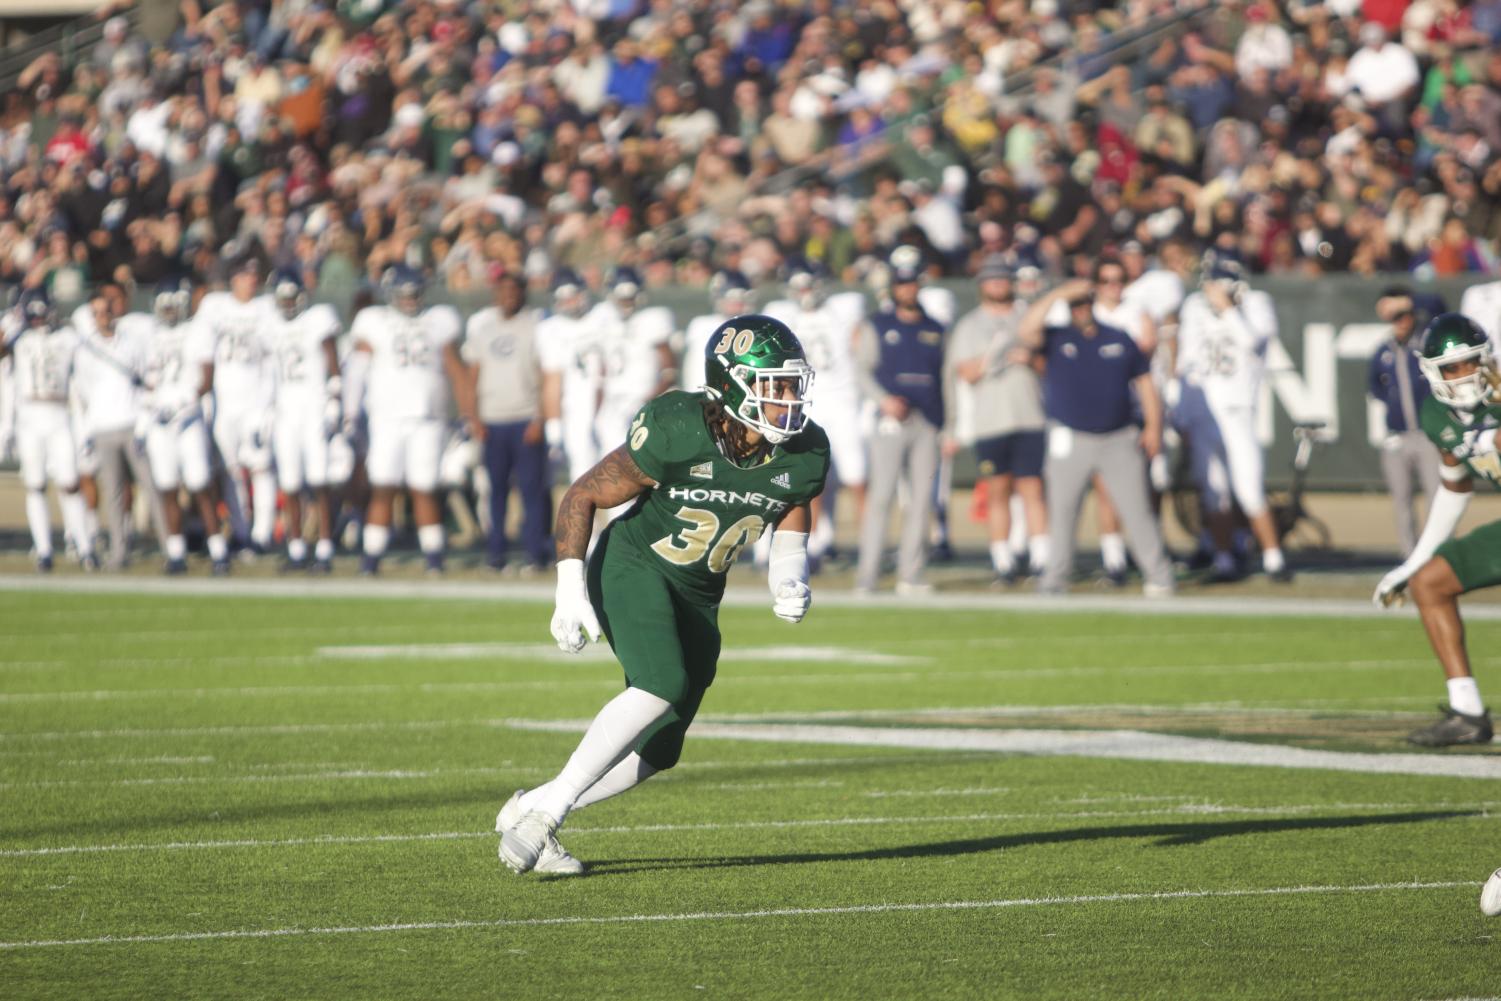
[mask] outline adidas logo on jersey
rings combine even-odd
[[[790,475],[786,471],[773,477],[771,481],[773,485],[786,489],[790,489]]]
[[[689,473],[693,478],[713,479],[713,462],[709,461],[694,466],[690,468]]]

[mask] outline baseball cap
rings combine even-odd
[[[982,282],[999,279],[1010,279],[1014,277],[1014,273],[1010,264],[1004,256],[999,254],[992,254],[984,258],[976,275],[976,280]]]

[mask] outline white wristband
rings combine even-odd
[[[565,586],[576,587],[586,587],[585,578],[585,564],[584,560],[577,558],[559,560],[557,564],[558,586],[560,590]]]
[[[768,567],[768,586],[774,597],[779,584],[787,579],[806,584],[809,577],[809,566],[807,554],[808,533],[776,530],[772,536]]]

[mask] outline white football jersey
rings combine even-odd
[[[1093,311],[1096,323],[1107,325],[1126,332],[1135,341],[1139,343],[1146,332],[1142,320],[1148,314],[1139,304],[1123,298],[1117,306],[1108,308],[1096,300]],[[1045,324],[1050,327],[1062,327],[1071,324],[1071,314],[1067,303],[1059,299],[1052,305],[1044,317]]]
[[[812,398],[853,398],[858,396],[858,381],[853,349],[854,332],[864,318],[864,299],[860,293],[842,293],[831,297],[812,310],[804,309],[791,300],[778,300],[767,305],[765,313],[785,323],[798,339],[814,372]]]
[[[1161,268],[1147,271],[1125,288],[1124,301],[1140,306],[1159,326],[1168,317],[1178,312],[1182,305],[1186,291],[1182,278],[1175,272]]]
[[[270,295],[261,295],[243,303],[229,292],[211,292],[204,297],[193,322],[204,328],[203,338],[213,345],[215,369],[213,383],[216,409],[219,413],[236,412],[265,407],[271,391],[271,358],[268,336],[280,316]]]
[[[390,306],[377,305],[364,308],[356,317],[351,331],[355,344],[368,346],[371,355],[368,387],[365,410],[374,419],[393,417],[428,419],[445,418],[448,412],[448,386],[443,359],[445,347],[459,339],[462,325],[460,315],[453,307],[442,305],[429,306],[416,316],[410,316]]]
[[[658,346],[666,343],[672,334],[674,323],[671,312],[664,307],[638,308],[625,317],[612,301],[597,303],[584,318],[583,323],[594,332],[599,348],[602,368],[604,397],[602,404],[610,409],[635,411],[650,398],[662,375]]]
[[[1254,406],[1263,376],[1266,352],[1270,341],[1277,336],[1277,322],[1271,298],[1266,292],[1248,291],[1238,305],[1222,314],[1215,314],[1202,292],[1194,292],[1186,298],[1181,309],[1178,336],[1177,374],[1203,387],[1206,395],[1213,403],[1235,406]]]
[[[603,351],[596,331],[591,328],[586,318],[577,318],[554,313],[539,322],[537,332],[541,368],[546,372],[561,373],[564,411],[594,412],[604,376]]]
[[[1464,291],[1459,304],[1459,311],[1480,326],[1490,340],[1493,350],[1501,355],[1501,280],[1472,286]]]
[[[28,329],[13,343],[13,389],[20,404],[31,403],[66,404],[79,340],[77,332],[70,326],[56,329]]]
[[[709,343],[714,332],[728,317],[716,312],[693,318],[687,326],[684,339],[684,350],[680,374],[680,385],[684,390],[697,391],[705,385],[705,361]]]
[[[146,384],[153,391],[194,398],[198,396],[202,378],[202,365],[214,363],[214,346],[209,338],[207,329],[191,321],[169,326],[156,320],[148,354]]]
[[[331,374],[328,369],[324,346],[325,341],[339,338],[341,324],[337,313],[330,304],[318,304],[307,308],[291,319],[279,315],[270,333],[269,340],[275,360],[276,388],[276,405],[278,413],[293,411],[321,411],[326,397],[326,384]]]

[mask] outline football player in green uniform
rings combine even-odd
[[[1420,411],[1420,426],[1441,452],[1442,487],[1433,499],[1424,529],[1408,559],[1381,579],[1373,598],[1380,608],[1400,604],[1405,592],[1412,595],[1431,644],[1446,675],[1449,699],[1438,721],[1409,735],[1410,742],[1425,746],[1489,743],[1493,736],[1492,723],[1470,669],[1458,603],[1460,594],[1501,583],[1501,521],[1487,524],[1458,539],[1451,538],[1473,495],[1475,476],[1501,486],[1501,445],[1496,437],[1501,424],[1501,401],[1496,390],[1501,383],[1487,336],[1475,323],[1457,312],[1437,315],[1424,331],[1420,364],[1433,390]]]
[[[576,873],[584,868],[557,843],[556,831],[571,811],[618,794],[677,763],[686,731],[714,677],[721,643],[717,615],[727,571],[742,550],[773,528],[769,577],[775,615],[789,622],[800,622],[811,604],[806,550],[810,502],[822,492],[830,461],[826,433],[804,417],[805,398],[814,375],[792,330],[770,316],[746,315],[729,319],[716,330],[706,348],[706,386],[702,392],[669,391],[646,404],[635,418],[626,441],[575,482],[562,499],[556,520],[557,592],[551,630],[561,649],[575,654],[603,634],[620,660],[628,687],[602,708],[557,778],[530,791],[517,790],[497,816],[501,859],[516,872]],[[586,566],[585,555],[597,511],[628,503],[634,506],[603,531]]]

